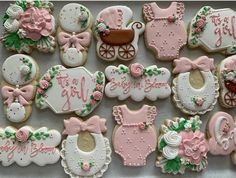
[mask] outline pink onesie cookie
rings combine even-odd
[[[145,39],[147,47],[151,49],[155,52],[157,58],[161,60],[172,60],[179,57],[179,50],[186,44],[187,38],[187,33],[185,27],[184,21],[182,20],[184,13],[185,8],[183,3],[176,2],[172,2],[170,6],[166,9],[160,8],[155,2],[151,3],[144,4],[143,9],[144,18],[147,22],[145,32]]]
[[[126,105],[122,105],[118,106],[113,106],[113,115],[118,125],[115,128],[113,132],[113,144],[115,152],[120,155],[123,159],[125,166],[144,166],[146,163],[146,159],[149,154],[155,150],[157,142],[157,137],[155,128],[153,124],[157,114],[156,107],[152,106],[145,105],[140,109],[136,111],[132,111],[128,109]]]

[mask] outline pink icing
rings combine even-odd
[[[40,80],[39,83],[40,88],[45,89],[47,89],[49,86],[49,82],[46,80]]]
[[[49,73],[46,73],[44,76],[44,77],[46,81],[50,81],[51,79],[51,77]]]
[[[95,91],[93,94],[93,98],[97,101],[100,101],[102,98],[103,94],[99,91]]]
[[[28,140],[29,134],[29,130],[27,128],[23,127],[17,131],[16,134],[16,140],[20,142],[26,142]]]
[[[132,64],[129,66],[131,75],[134,77],[139,77],[143,75],[144,68],[143,65],[142,65],[138,63],[133,63],[135,64]]]
[[[236,56],[232,56],[228,58],[227,63],[226,61],[224,67],[228,70],[236,70],[236,57],[235,59]]]
[[[89,171],[90,169],[89,163],[85,162],[84,162],[82,166],[82,169],[86,171]]]

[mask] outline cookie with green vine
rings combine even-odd
[[[47,53],[48,52],[53,52],[55,48],[55,40],[54,36],[55,28],[55,20],[52,14],[53,7],[52,3],[48,1],[38,0],[16,0],[16,2],[11,4],[7,9],[4,15],[3,20],[3,24],[5,32],[1,40],[3,44],[8,50],[15,51],[19,53],[28,53],[28,54],[32,52],[33,48],[37,48],[39,51]]]
[[[58,42],[60,49],[60,56],[62,63],[69,67],[75,67],[83,65],[86,62],[87,58],[88,49],[90,45],[91,41],[91,28],[93,20],[92,14],[88,8],[80,4],[76,3],[69,3],[69,4],[64,5],[59,14],[59,19],[58,38]]]
[[[205,134],[200,131],[200,127],[202,123],[199,116],[193,116],[189,118],[178,117],[171,120],[166,120],[164,124],[161,125],[160,131],[160,135],[158,139],[158,155],[156,163],[156,166],[161,168],[162,173],[177,174],[184,174],[185,170],[200,172],[206,168],[208,163],[207,159],[207,155],[209,148],[208,142],[205,137]]]

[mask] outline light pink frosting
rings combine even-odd
[[[236,55],[232,56],[229,58],[229,61],[228,59],[226,63],[225,61],[225,66],[224,67],[228,70],[236,70]]]
[[[144,68],[143,65],[142,65],[138,63],[134,63],[129,66],[131,75],[134,77],[139,77],[143,75]]]
[[[27,128],[23,127],[21,128],[17,131],[16,132],[16,140],[20,142],[26,142],[28,140],[29,134],[29,130]]]

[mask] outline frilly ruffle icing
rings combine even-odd
[[[148,4],[144,4],[143,8],[143,12],[144,16],[145,17],[147,21],[152,21],[155,17],[154,13],[152,9],[151,4],[147,3]]]
[[[179,21],[180,19],[181,21],[184,15],[185,8],[183,3],[179,2],[178,1],[176,7],[177,5],[176,9],[177,7],[177,13]]]
[[[113,115],[118,124],[121,125],[123,122],[122,110],[121,110],[120,106],[114,106],[113,109]]]
[[[157,108],[154,106],[149,106],[148,109],[147,113],[147,117],[149,122],[149,124],[153,124],[154,119],[155,120],[157,113]]]

